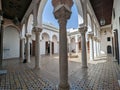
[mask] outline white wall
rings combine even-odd
[[[105,28],[101,30],[101,46],[100,44],[101,48],[100,46],[101,50],[101,52],[100,50],[101,54],[105,54],[106,56],[107,52],[107,46],[110,45],[112,50],[112,33],[110,28]],[[110,41],[107,41],[107,37],[110,37]],[[106,35],[105,33],[106,30]]]
[[[118,35],[119,49],[120,52],[120,24],[119,22],[120,14],[120,0],[114,0],[114,4],[113,7],[115,10],[115,18],[112,18],[112,23],[113,29],[111,30],[113,30],[117,29],[118,31]],[[119,57],[120,55],[120,54],[119,52]]]
[[[19,55],[20,49],[19,51],[20,47],[20,44],[19,33],[16,28],[12,27],[6,27],[4,31],[3,38],[3,57],[4,59],[13,58],[18,58],[19,56]]]

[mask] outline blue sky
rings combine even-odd
[[[59,28],[59,26],[58,21],[54,18],[53,11],[53,7],[51,1],[52,0],[48,0],[43,12],[42,19],[43,19],[43,23],[50,23],[54,25],[55,27]],[[68,21],[67,25],[67,29],[72,28],[77,28],[78,26],[78,12],[76,7],[75,4],[74,4],[72,8],[72,13],[70,19]]]

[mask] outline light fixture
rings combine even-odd
[[[19,25],[20,22],[19,21],[17,16],[15,16],[13,20],[13,22],[15,25]]]
[[[1,9],[0,11],[0,24],[4,23],[3,22],[3,13]]]
[[[100,21],[100,25],[102,26],[105,25],[106,21],[105,23],[105,18],[103,16],[103,1],[101,1],[102,3],[101,2],[102,6],[101,4],[102,12],[101,10],[102,13]]]
[[[105,25],[105,19],[102,17],[100,20],[100,24],[101,26]]]

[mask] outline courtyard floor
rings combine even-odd
[[[21,60],[17,59],[13,59],[5,60],[3,62],[3,70],[7,70],[7,74],[4,74],[0,75],[0,90],[57,90],[59,82],[59,59],[58,55],[53,55],[51,56],[47,55],[45,56],[41,56],[40,65],[40,70],[35,70],[34,67],[34,57],[31,57],[31,62],[26,64],[18,62]],[[69,68],[69,75],[68,73],[69,78],[70,90],[120,90],[120,86],[119,85],[118,80],[120,80],[120,65],[117,64],[117,62],[114,62],[114,58],[110,55],[106,56],[102,56],[97,58],[93,61],[88,61],[88,68],[86,69],[81,68],[81,57],[75,58],[69,58],[68,66]]]

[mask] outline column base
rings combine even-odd
[[[82,68],[88,68],[88,66],[84,65],[86,66],[82,66]]]
[[[65,85],[63,85],[59,84],[58,90],[69,90],[70,88],[69,84]]]
[[[36,70],[40,70],[40,67],[35,67],[34,69]]]

